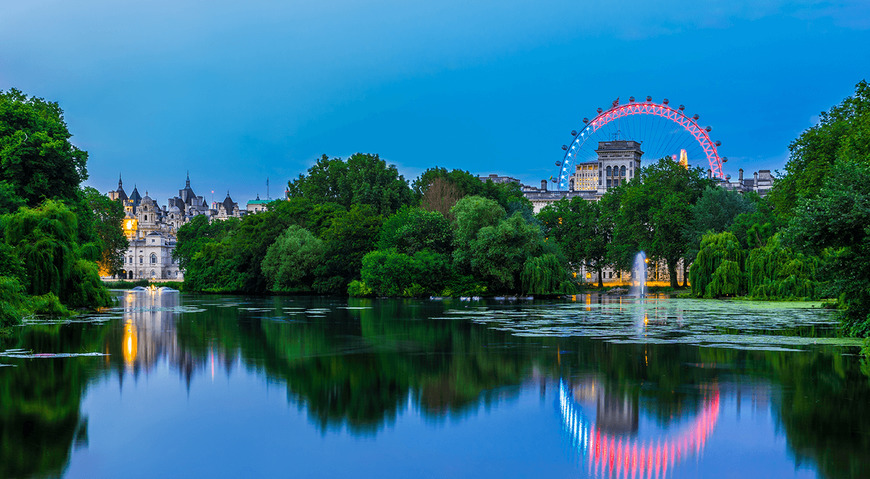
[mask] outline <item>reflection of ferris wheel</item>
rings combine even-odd
[[[717,150],[721,142],[711,140],[709,134],[712,128],[708,126],[702,128],[697,122],[699,115],[687,116],[682,105],[675,109],[669,106],[667,98],[660,104],[652,102],[652,98],[647,96],[645,102],[636,102],[632,96],[627,103],[620,106],[618,98],[609,110],[597,109],[597,115],[591,119],[583,118],[583,128],[571,132],[573,138],[571,144],[561,146],[565,152],[562,161],[555,164],[559,167],[559,175],[550,179],[562,190],[567,190],[574,166],[580,163],[596,161],[599,142],[615,140],[633,140],[641,143],[644,158],[655,160],[666,157],[686,160],[693,165],[706,160],[713,177],[724,179],[722,164],[726,159],[719,156]]]
[[[583,410],[574,399],[571,389],[564,380],[560,380],[559,391],[559,403],[564,429],[571,439],[573,448],[588,458],[588,463],[595,476],[665,478],[669,470],[690,456],[700,455],[718,422],[720,403],[718,387],[714,386],[704,398],[702,409],[690,423],[669,431],[662,431],[652,437],[610,433],[585,415]]]

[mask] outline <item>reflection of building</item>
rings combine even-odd
[[[180,314],[180,296],[177,291],[161,289],[148,289],[137,291],[128,291],[119,298],[123,309],[124,326],[120,345],[121,351],[118,355],[117,343],[110,344],[108,351],[110,355],[122,357],[125,371],[133,372],[134,377],[143,372],[147,374],[155,369],[160,361],[167,361],[170,367],[177,370],[185,379],[189,386],[195,370],[206,370],[210,361],[213,375],[215,361],[224,364],[227,369],[231,368],[232,364],[220,351],[209,352],[207,356],[205,351],[195,351],[182,347],[176,327],[176,321]]]
[[[596,417],[595,422],[602,431],[613,434],[625,434],[636,433],[638,429],[639,417],[636,397],[632,398],[625,394],[621,394],[613,390],[608,390],[601,381],[593,378],[587,378],[586,380],[578,381],[573,388],[574,399],[579,403],[594,406]]]

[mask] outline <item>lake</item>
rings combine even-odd
[[[34,323],[14,328],[12,336],[0,339],[0,477],[137,478],[174,477],[567,477],[650,478],[783,477],[870,478],[870,365],[858,355],[860,342],[833,338],[834,313],[805,304],[707,301],[653,297],[644,300],[588,295],[550,301],[373,300],[336,298],[207,296],[164,291],[118,292],[119,307],[105,313],[56,323]]]

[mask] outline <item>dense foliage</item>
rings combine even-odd
[[[220,224],[197,218],[180,228],[175,254],[185,271],[185,289],[196,291],[262,293],[271,292],[310,292],[334,294],[405,296],[534,292],[538,294],[573,290],[559,246],[547,244],[529,203],[522,195],[518,185],[483,182],[463,170],[429,169],[414,182],[414,190],[389,166],[376,156],[356,154],[346,161],[324,157],[289,185],[289,200],[272,202],[264,212]],[[456,197],[448,203],[436,203],[425,200],[433,185],[449,188]],[[382,185],[374,189],[363,185]]]
[[[80,183],[87,178],[86,162],[88,154],[70,143],[70,136],[59,105],[12,90],[0,93],[0,231],[0,325],[16,323],[29,314],[69,314],[68,308],[95,308],[111,305],[111,299],[100,279],[100,267],[107,273],[118,269],[127,242],[121,230],[121,207],[91,188],[80,189]]]

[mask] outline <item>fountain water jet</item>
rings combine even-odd
[[[645,253],[641,250],[635,257],[631,272],[631,284],[630,295],[642,298],[646,296],[647,260]]]

